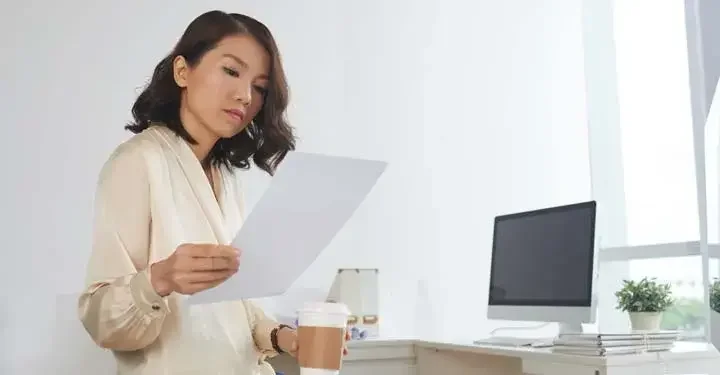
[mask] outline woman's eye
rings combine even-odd
[[[238,77],[239,75],[239,73],[235,70],[231,68],[225,67],[223,67],[224,72],[229,75],[233,77]]]
[[[263,95],[265,95],[267,92],[267,88],[260,86],[254,86],[254,89]]]

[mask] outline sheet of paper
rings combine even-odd
[[[277,296],[283,294],[314,261],[346,223],[386,169],[387,162],[365,160],[297,152],[290,152],[279,167],[267,190],[255,206],[233,242],[233,246],[242,249],[240,270],[232,277],[217,287],[193,295],[187,301],[192,304],[200,304],[234,300]]]

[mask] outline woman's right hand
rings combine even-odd
[[[207,244],[184,244],[179,246],[171,256],[152,265],[150,274],[152,286],[160,296],[164,297],[174,292],[189,295],[217,286],[238,271],[240,252],[230,246]]]

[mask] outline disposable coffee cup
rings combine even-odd
[[[338,303],[307,303],[298,312],[298,349],[297,358],[301,375],[332,375],[339,374],[341,368],[345,343],[347,320],[350,312],[346,305]]]

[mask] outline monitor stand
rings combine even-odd
[[[581,323],[558,323],[559,327],[559,334],[574,334],[583,333],[583,328]]]

